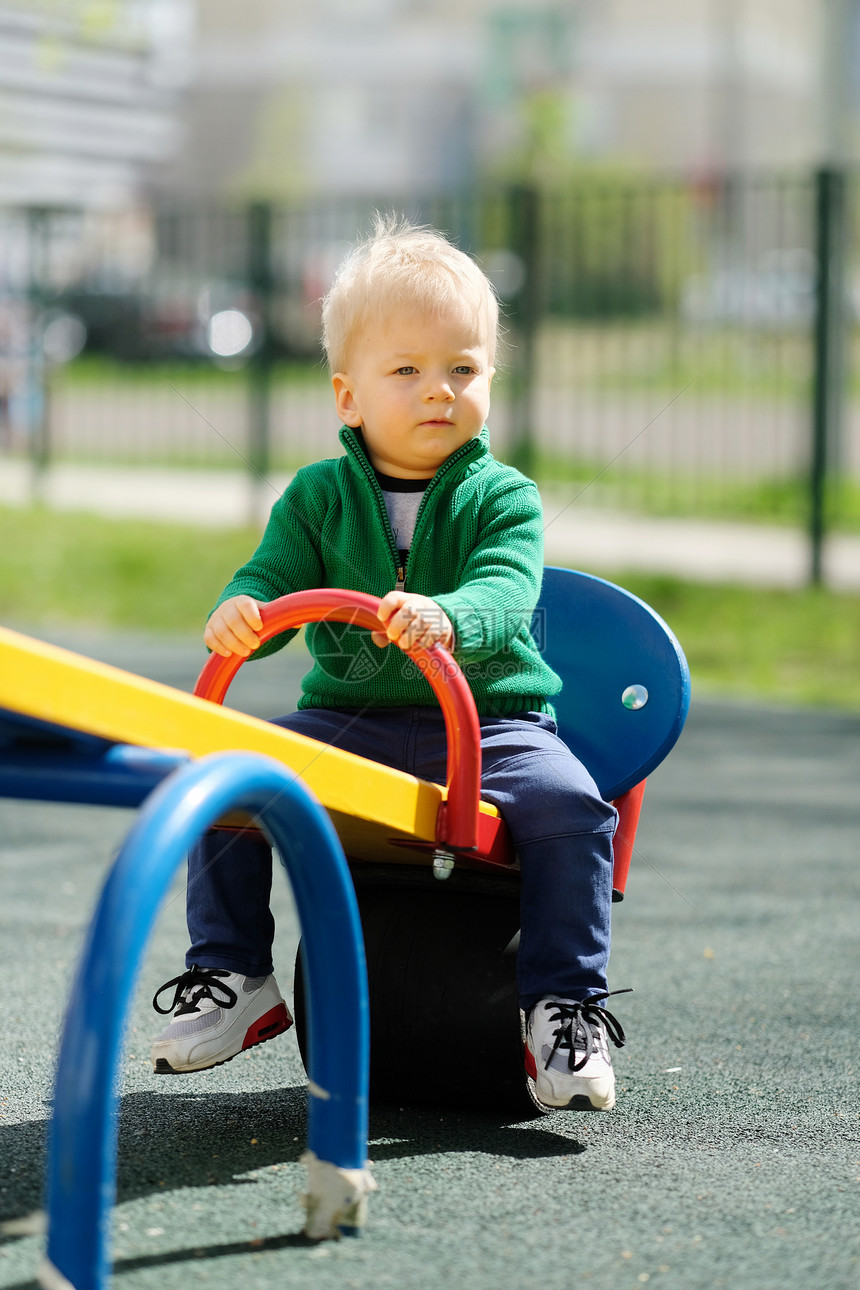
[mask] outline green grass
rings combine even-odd
[[[616,575],[615,580],[649,603],[668,622],[680,641],[690,664],[694,689],[739,697],[860,711],[860,671],[857,666],[860,631],[860,596],[812,588],[793,591],[732,585],[697,584],[659,575],[635,573]]]
[[[123,391],[147,392],[167,382],[193,388],[217,391],[249,380],[249,364],[242,360],[225,360],[220,363],[204,360],[156,360],[124,361],[99,355],[83,355],[67,365],[62,371],[61,380],[77,388],[100,389],[119,386]],[[279,359],[272,366],[270,375],[274,386],[327,385],[327,373],[321,359]]]
[[[0,602],[3,624],[28,626],[72,624],[103,629],[119,628],[176,633],[198,633],[210,607],[234,569],[246,559],[256,544],[257,534],[251,530],[212,531],[167,524],[116,521],[83,515],[60,514],[41,509],[19,510],[0,508]],[[860,670],[857,666],[857,644],[860,639],[860,597],[812,589],[795,592],[688,583],[673,578],[620,573],[614,578],[653,606],[674,629],[689,659],[695,691],[796,704],[812,704],[860,712]]]
[[[564,484],[573,493],[581,493],[592,503],[599,501],[605,508],[656,516],[807,526],[810,509],[810,482],[805,476],[747,480],[703,473],[686,476],[681,472],[630,470],[566,456],[542,452],[525,468],[541,485],[557,487]],[[860,480],[835,477],[828,486],[828,527],[835,531],[860,533]]]
[[[88,515],[64,514],[38,508],[24,510],[0,508],[0,599],[3,621],[37,625],[71,623],[99,628],[126,628],[179,633],[200,630],[206,615],[231,574],[252,552],[259,535],[253,530],[208,530],[142,521],[117,521]]]

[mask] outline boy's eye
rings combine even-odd
[[[462,364],[464,365],[459,365],[454,368],[454,373],[458,375],[472,375],[473,369],[469,364]]]
[[[410,375],[414,374],[416,370],[412,365],[406,365],[397,369],[396,374],[401,375]]]

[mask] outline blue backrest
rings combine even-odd
[[[689,668],[680,645],[664,621],[640,599],[612,583],[585,573],[547,566],[533,629],[544,658],[563,680],[562,693],[554,698],[560,735],[590,771],[605,798],[612,801],[647,776],[663,760],[678,739],[686,719],[690,694]]]

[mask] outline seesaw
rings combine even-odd
[[[446,792],[440,803],[433,842],[415,835],[405,850],[358,854],[341,831],[358,900],[369,976],[371,1041],[370,1097],[401,1103],[408,1088],[410,1102],[498,1109],[518,1114],[536,1111],[524,1078],[515,975],[519,922],[517,866],[499,813],[479,799],[480,759],[476,718],[465,681],[451,662],[421,658],[415,659],[433,685],[445,715],[449,752]],[[613,584],[585,573],[547,567],[532,629],[544,658],[562,678],[563,690],[555,700],[560,734],[591,771],[603,796],[615,803],[620,817],[614,840],[613,898],[620,902],[625,892],[647,775],[666,757],[682,731],[690,702],[689,670],[679,643],[663,620],[641,600]],[[353,613],[340,619],[370,629],[376,625],[375,600],[358,592],[301,592],[262,607],[261,643],[311,618],[333,617],[348,597]],[[221,703],[244,659],[210,656],[194,692]],[[473,1091],[462,1083],[453,1054],[467,1047],[483,1069],[494,1071],[493,1087]],[[301,1052],[306,1057],[302,952],[296,962],[295,1020]]]
[[[500,1101],[508,1107],[523,1082],[513,987],[516,869],[497,811],[479,802],[480,758],[469,691],[450,656],[438,648],[414,653],[443,708],[449,740],[448,780],[444,790],[189,696],[0,629],[0,792],[8,796],[125,805],[147,804],[106,885],[73,989],[60,1055],[48,1185],[49,1236],[45,1286],[100,1287],[107,1274],[107,1222],[115,1174],[114,1079],[123,1021],[142,950],[165,886],[194,837],[235,808],[257,817],[273,837],[293,883],[303,936],[304,1054],[310,1075],[308,1234],[322,1237],[360,1224],[370,1179],[366,1172],[367,1005],[355,901],[340,842],[351,858],[371,960],[371,1037],[396,1097],[398,1073],[408,1067],[410,1091],[420,1099],[451,1095],[439,1078],[457,1020],[457,998],[486,1003],[486,1043],[500,1053]],[[547,659],[566,680],[559,711],[561,733],[591,769],[603,794],[619,806],[614,886],[623,895],[645,778],[673,746],[683,725],[689,700],[689,679],[683,653],[666,625],[642,602],[608,583],[564,570],[547,569],[537,623]],[[357,593],[313,592],[275,602],[264,613],[266,637],[321,616],[375,626],[374,601]],[[235,670],[214,661],[205,668],[198,689],[221,699]],[[334,903],[341,931],[334,939],[315,930],[315,912]],[[402,950],[419,973],[400,971]],[[398,1022],[390,1038],[385,1025],[394,1008]],[[423,1065],[424,1083],[416,1087],[416,1056]],[[439,1050],[439,1072],[427,1059]],[[402,1028],[411,1015],[416,1033]],[[344,1003],[353,1021],[343,1026]]]

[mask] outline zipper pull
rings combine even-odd
[[[395,590],[401,591],[405,589],[405,569],[401,564],[397,569]]]

